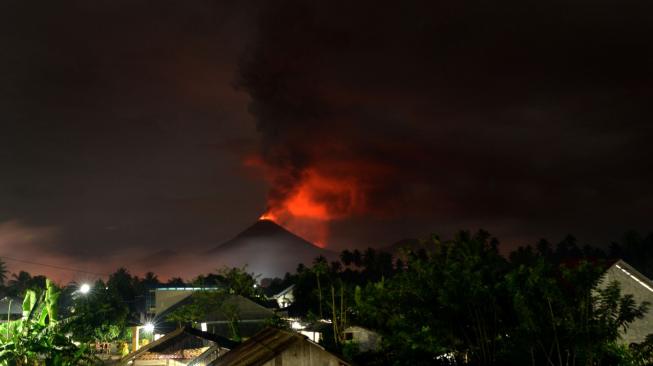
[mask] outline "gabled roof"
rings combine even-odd
[[[620,259],[614,262],[610,268],[615,268],[623,273],[629,277],[634,281],[644,288],[653,293],[653,282],[651,280],[624,261]]]
[[[324,348],[313,342],[303,335],[294,332],[271,327],[268,327],[241,344],[221,357],[212,362],[207,366],[254,366],[261,365],[274,358],[296,343],[297,342],[307,342],[334,357],[343,365],[350,365],[339,357],[328,352]]]
[[[292,291],[294,289],[295,285],[293,284],[276,294],[271,297],[274,299],[276,299],[285,295]]]
[[[240,295],[226,295],[225,303],[231,307],[236,307],[239,311],[239,318],[242,320],[252,320],[267,319],[275,315],[273,311],[247,298]],[[156,316],[160,320],[165,321],[168,315],[181,306],[188,305],[192,303],[196,294],[192,294],[172,306],[171,306]],[[206,321],[229,321],[228,317],[219,309],[211,309],[213,310],[208,312]]]
[[[148,352],[158,352],[163,353],[167,347],[171,346],[175,342],[181,341],[185,338],[195,338],[210,341],[223,348],[230,349],[234,348],[237,344],[237,343],[223,337],[213,334],[201,331],[197,329],[189,327],[181,327],[172,332],[169,333],[157,340],[146,345],[122,358],[117,365],[126,365],[131,361],[143,355]]]

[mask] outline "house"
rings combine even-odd
[[[280,309],[283,309],[291,305],[294,301],[294,289],[295,285],[291,285],[277,294],[273,295],[272,299],[276,301]]]
[[[323,335],[327,332],[328,328],[332,328],[332,324],[325,321],[306,322],[298,318],[287,318],[285,319],[293,330],[305,336],[310,340],[317,343],[323,339]]]
[[[245,297],[239,295],[227,294],[220,308],[210,309],[206,309],[206,317],[198,322],[202,330],[225,337],[233,337],[234,329],[231,328],[235,326],[239,336],[246,338],[253,335],[265,327],[268,320],[275,316],[274,311],[263,306]],[[196,292],[171,305],[166,307],[164,311],[155,314],[154,318],[157,325],[157,333],[162,332],[169,331],[179,326],[174,322],[169,320],[168,316],[178,309],[183,306],[192,304],[198,294]]]
[[[338,356],[327,351],[319,345],[309,340],[304,336],[294,332],[268,327],[224,355],[211,362],[208,366],[248,366],[252,365],[263,366],[310,366],[314,365],[327,366],[349,366],[350,364]]]
[[[5,297],[0,300],[0,323],[20,319],[22,316],[22,305],[23,299],[16,297]]]
[[[230,349],[235,347],[237,343],[231,341],[223,337],[188,327],[183,327],[177,329],[129,354],[122,358],[118,363],[119,366],[179,366],[183,365],[192,366],[205,366],[209,363],[225,353]]]
[[[653,305],[653,282],[634,268],[622,260],[616,260],[605,272],[599,285],[600,288],[604,288],[610,283],[614,281],[618,282],[623,295],[629,294],[633,296],[634,301],[638,304],[646,301]],[[622,335],[622,340],[625,344],[638,343],[642,342],[648,334],[653,333],[653,308],[649,308],[643,318],[635,320]]]
[[[147,312],[149,316],[154,316],[165,311],[170,307],[178,303],[189,296],[198,291],[214,291],[220,288],[216,286],[210,287],[180,286],[164,286],[150,289],[146,302]]]
[[[378,350],[381,344],[381,337],[378,333],[363,327],[357,326],[351,326],[343,330],[344,337],[346,342],[353,342],[357,344],[360,351],[365,352],[370,351],[374,351]]]

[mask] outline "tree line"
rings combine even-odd
[[[188,281],[178,278],[163,282],[153,272],[139,278],[122,267],[103,280],[97,280],[88,296],[78,296],[76,286],[58,287],[42,276],[33,276],[23,270],[10,276],[0,261],[0,291],[3,296],[24,296],[31,293],[36,297],[57,293],[59,321],[37,323],[32,328],[51,327],[52,339],[42,341],[71,351],[73,356],[60,358],[59,364],[81,364],[93,358],[72,357],[84,353],[84,344],[97,341],[129,340],[129,325],[145,307],[145,299],[150,288],[162,285],[220,286],[228,291],[259,301],[294,284],[295,302],[286,310],[290,316],[326,325],[321,343],[359,365],[653,365],[653,338],[638,345],[627,345],[620,341],[620,333],[649,311],[650,303],[637,303],[614,282],[598,286],[611,259],[622,258],[649,277],[653,274],[653,235],[643,236],[628,232],[622,241],[603,250],[592,246],[581,246],[570,236],[555,244],[543,240],[533,245],[520,247],[503,257],[499,252],[499,242],[484,231],[473,233],[462,231],[449,241],[434,236],[393,253],[372,249],[343,251],[336,262],[319,257],[309,264],[299,264],[296,271],[265,282],[266,288],[255,287],[257,276],[239,268],[224,268]],[[43,344],[29,348],[30,327],[25,325],[22,332],[7,332],[0,350],[0,365],[19,364],[10,360],[18,354],[25,361],[35,349],[45,349]],[[381,349],[362,353],[355,343],[345,339],[344,330],[351,325],[360,325],[382,335]],[[191,324],[202,317],[203,306],[173,312],[174,321]],[[55,336],[65,334],[82,346],[63,348],[63,338]],[[204,308],[220,302],[207,296]],[[26,347],[21,351],[15,348],[19,343]],[[286,326],[278,320],[276,326]]]

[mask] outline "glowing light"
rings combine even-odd
[[[272,213],[268,213],[270,212],[262,214],[259,218],[259,220],[263,220],[276,221],[276,217]]]
[[[364,160],[357,161],[321,160],[301,169],[290,169],[291,167],[277,165],[277,161],[268,161],[259,155],[252,155],[244,158],[244,164],[260,171],[272,187],[271,193],[268,197],[267,208],[264,214],[258,220],[270,220],[320,247],[325,247],[328,243],[330,224],[334,221],[357,215],[373,213],[374,208],[367,205],[367,194],[373,186],[369,183],[373,177],[376,181],[393,176],[394,171],[383,164],[373,164]],[[330,146],[337,152],[341,146]]]
[[[85,283],[80,286],[79,291],[82,294],[88,294],[90,292],[91,288],[91,286],[89,284]]]
[[[148,333],[152,333],[154,331],[155,327],[153,323],[149,322],[143,326],[144,331]]]
[[[207,323],[201,323],[200,326],[201,326],[201,330],[204,332],[208,332],[206,331],[208,330]]]

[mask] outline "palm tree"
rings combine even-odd
[[[322,302],[322,292],[321,285],[320,276],[327,273],[328,268],[328,264],[326,260],[323,256],[319,256],[314,260],[312,270],[316,276],[318,292],[319,304],[319,315],[320,319],[323,319]]]
[[[0,258],[0,286],[4,286],[6,283],[8,271],[5,263]]]
[[[175,286],[184,286],[186,285],[184,280],[180,277],[171,277],[166,283],[166,285]]]
[[[13,273],[12,278],[9,282],[9,287],[12,288],[13,292],[17,295],[21,296],[30,286],[32,282],[32,277],[27,271],[21,271],[17,274]]]
[[[160,282],[157,275],[152,272],[147,272],[141,282],[146,288],[154,287],[160,284]]]

